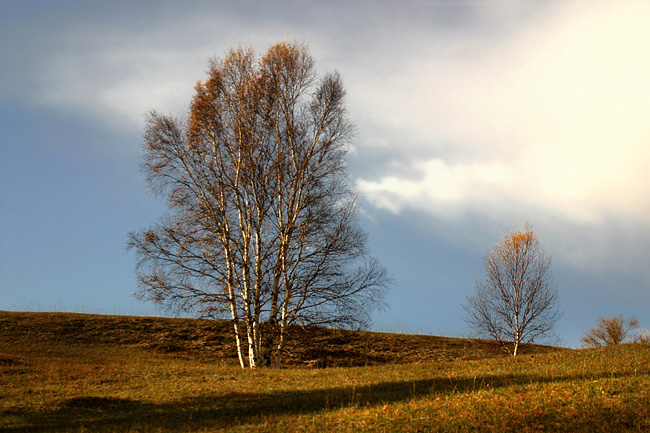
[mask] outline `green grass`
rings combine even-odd
[[[529,346],[526,353],[515,358],[499,354],[497,345],[471,340],[389,334],[312,330],[293,342],[295,350],[287,369],[242,370],[237,366],[227,324],[187,319],[165,319],[63,314],[0,312],[0,432],[98,432],[333,431],[421,432],[440,431],[650,431],[650,345],[624,345],[611,348],[584,350],[559,350]],[[304,368],[319,364],[340,365],[330,368]]]

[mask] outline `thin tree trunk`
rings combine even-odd
[[[243,350],[241,338],[241,332],[239,328],[239,324],[237,321],[233,321],[235,334],[237,353],[238,357],[241,368],[245,368],[246,367],[245,358],[243,352]]]
[[[278,369],[281,368],[282,354],[284,349],[285,341],[285,334],[286,336],[285,330],[283,325],[279,333],[278,342],[275,348],[274,359],[274,368]]]
[[[236,343],[237,353],[241,367],[245,368],[246,364],[245,360],[245,356],[243,352],[242,335],[239,318],[237,309],[236,295],[231,282],[228,287],[228,295],[230,299],[230,307],[231,317],[233,321]]]
[[[518,349],[520,344],[521,338],[521,333],[519,329],[517,329],[514,340],[513,357],[516,357],[518,353]]]

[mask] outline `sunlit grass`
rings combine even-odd
[[[501,356],[479,359],[319,369],[295,368],[276,370],[241,370],[232,358],[211,358],[185,351],[153,351],[151,346],[128,338],[108,344],[106,336],[95,335],[96,343],[84,335],[57,339],[53,333],[32,331],[28,334],[10,329],[10,318],[2,316],[0,349],[0,431],[99,432],[122,431],[126,432],[255,431],[283,432],[306,431],[408,431],[650,431],[650,345],[627,345],[606,349],[556,351],[526,355],[516,358]]]

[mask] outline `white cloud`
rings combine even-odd
[[[515,178],[512,172],[500,162],[493,162],[469,164],[449,165],[441,159],[433,159],[413,163],[411,168],[415,174],[416,179],[407,179],[396,176],[383,177],[379,182],[372,182],[361,179],[357,183],[358,188],[377,206],[386,208],[395,213],[399,213],[404,207],[415,208],[422,208],[434,214],[438,213],[436,206],[441,205],[446,208],[457,206],[470,199],[480,202],[491,199],[492,188],[496,185],[500,191]]]
[[[193,90],[193,86],[207,68],[207,60],[211,54],[204,47],[188,48],[169,46],[161,48],[163,41],[155,38],[147,43],[137,44],[127,38],[116,41],[94,37],[87,52],[67,50],[49,58],[37,81],[39,87],[34,96],[35,102],[48,106],[90,113],[112,126],[120,125],[125,121],[140,125],[143,114],[154,108],[164,112],[178,113],[187,107]]]
[[[440,55],[422,56],[408,63],[402,73],[385,78],[379,91],[379,78],[369,82],[360,92],[385,129],[402,130],[418,138],[416,147],[399,142],[400,153],[410,155],[409,168],[400,167],[401,172],[424,173],[416,179],[406,179],[388,169],[386,173],[359,181],[360,190],[376,205],[397,212],[404,208],[417,208],[433,214],[444,214],[447,209],[474,209],[478,203],[503,207],[502,212],[508,212],[511,205],[524,206],[531,211],[558,214],[573,222],[599,223],[614,215],[644,221],[650,209],[650,184],[647,180],[646,167],[650,166],[650,127],[647,120],[650,112],[650,26],[650,4],[638,2],[594,3],[572,3],[558,14],[544,17],[528,27],[521,27],[508,38],[476,36],[447,40],[448,49],[432,50]],[[417,160],[418,153],[426,158]]]
[[[358,188],[377,206],[399,212],[409,208],[444,217],[478,209],[498,218],[516,208],[559,215],[575,223],[597,223],[616,215],[643,221],[650,210],[650,186],[645,171],[650,162],[650,128],[646,119],[650,109],[650,26],[650,4],[638,2],[575,2],[533,6],[528,2],[505,1],[485,7],[478,5],[397,6],[393,3],[379,4],[365,27],[348,25],[366,14],[362,7],[348,6],[341,23],[323,9],[304,8],[287,20],[274,8],[259,16],[249,9],[219,12],[199,4],[192,12],[164,9],[148,22],[136,17],[120,33],[113,30],[113,23],[81,23],[51,37],[50,52],[45,54],[35,85],[28,90],[32,101],[59,109],[90,113],[113,128],[140,128],[143,114],[152,108],[182,115],[190,100],[195,81],[203,77],[208,58],[242,42],[263,50],[269,43],[286,37],[309,42],[320,69],[340,69],[347,84],[353,119],[359,123],[364,153],[378,146],[395,161],[392,165],[377,158],[375,173],[362,173]]]
[[[217,12],[216,4],[212,8],[200,4],[180,10],[173,5],[156,11],[153,17],[138,15],[119,30],[115,22],[99,16],[96,22],[72,22],[64,30],[52,35],[52,51],[43,54],[43,63],[36,74],[34,86],[26,90],[32,102],[40,105],[92,115],[111,128],[122,128],[126,122],[137,129],[142,125],[143,114],[153,109],[182,116],[189,105],[196,81],[205,77],[209,60],[240,44],[263,49],[275,40],[273,23],[260,23],[253,20],[243,21],[236,15],[243,12],[236,9]]]

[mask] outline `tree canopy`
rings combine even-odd
[[[467,315],[466,320],[480,335],[509,344],[508,349],[516,357],[520,343],[532,342],[541,337],[550,335],[560,315],[557,308],[558,299],[557,290],[552,281],[550,270],[551,258],[546,256],[540,247],[538,238],[527,224],[523,230],[512,232],[488,251],[484,258],[485,270],[485,279],[477,281],[475,294],[468,298],[465,308]]]
[[[206,317],[229,317],[233,323],[240,366],[280,365],[291,324],[312,325],[364,326],[368,321],[371,309],[381,305],[390,280],[385,269],[367,250],[367,236],[357,222],[358,203],[347,177],[346,154],[354,129],[345,109],[343,81],[336,72],[318,76],[306,46],[279,42],[258,58],[251,49],[239,47],[228,52],[224,59],[211,61],[207,79],[197,82],[187,120],[180,120],[152,111],[147,118],[143,169],[152,192],[169,202],[169,215],[158,224],[130,235],[129,247],[136,249],[141,298]]]

